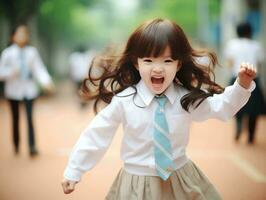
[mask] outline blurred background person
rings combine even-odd
[[[12,119],[13,139],[14,150],[17,155],[19,152],[20,141],[19,132],[19,105],[24,104],[26,112],[28,129],[28,138],[29,152],[30,156],[36,156],[38,153],[36,146],[34,125],[33,120],[33,105],[35,100],[38,96],[40,86],[46,92],[51,92],[55,89],[52,80],[45,67],[36,48],[32,46],[28,45],[29,39],[29,31],[27,25],[23,24],[20,24],[13,29],[11,36],[11,45],[4,49],[1,56],[0,67],[0,77],[5,83],[4,94],[10,105]]]
[[[234,38],[228,42],[224,50],[225,59],[227,64],[231,70],[232,76],[230,80],[230,85],[234,81],[237,76],[237,72],[240,65],[243,61],[247,62],[252,64],[258,68],[262,67],[262,64],[264,60],[264,55],[265,53],[260,43],[252,39],[252,28],[250,24],[246,22],[239,24],[236,29],[238,38]],[[243,123],[243,119],[246,115],[248,117],[247,121],[248,133],[248,143],[253,145],[255,138],[256,126],[259,114],[262,114],[265,107],[264,99],[260,84],[259,77],[255,78],[256,85],[256,89],[252,93],[251,97],[248,102],[236,115],[236,123],[235,140],[238,141],[242,132]]]
[[[89,68],[90,66],[95,53],[93,50],[88,50],[87,52],[84,46],[80,46],[75,50],[77,51],[72,52],[70,56],[69,57],[69,74],[71,79],[75,85],[75,93],[79,94],[78,93],[78,92],[83,81],[87,76],[89,71]],[[80,100],[80,104],[82,108],[83,107],[86,105],[86,102],[82,100]]]

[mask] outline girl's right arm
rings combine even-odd
[[[5,49],[7,50],[4,50],[1,56],[0,61],[0,80],[4,80],[3,81],[10,79],[10,78],[18,76],[19,74],[20,73],[18,68],[11,65],[10,62],[9,52],[7,51],[10,49]]]
[[[71,186],[74,185],[69,182],[79,182],[81,178],[82,174],[94,167],[98,161],[102,158],[110,145],[113,137],[121,121],[122,110],[121,110],[119,102],[119,97],[114,96],[110,104],[102,110],[96,116],[91,122],[88,127],[84,130],[73,149],[71,153],[69,161],[64,173],[64,177],[66,180],[62,182],[62,186],[64,182],[63,190],[67,188],[67,185]]]

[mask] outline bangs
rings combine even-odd
[[[133,55],[140,58],[147,57],[158,57],[163,54],[167,46],[169,46],[171,51],[171,58],[176,59],[178,58],[178,55],[175,55],[177,51],[177,43],[176,38],[177,38],[175,34],[176,32],[174,26],[169,22],[158,19],[147,25],[145,24],[138,29],[135,33],[135,37],[132,42],[134,42],[132,50]]]

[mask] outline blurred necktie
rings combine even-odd
[[[158,106],[155,112],[154,123],[154,131],[153,135],[154,143],[154,148],[155,162],[157,174],[164,180],[167,180],[171,173],[176,169],[176,165],[173,160],[172,153],[172,149],[169,137],[169,130],[167,122],[164,111],[164,108],[167,100],[166,96],[162,96],[156,97],[156,101],[158,102]]]
[[[21,79],[25,80],[29,78],[29,69],[27,65],[26,64],[25,54],[24,49],[21,49],[20,52],[20,56],[19,54],[20,58],[20,75]]]

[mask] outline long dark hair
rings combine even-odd
[[[111,102],[113,96],[127,88],[136,85],[141,79],[139,72],[135,67],[137,63],[137,58],[150,57],[150,56],[157,57],[161,55],[169,44],[172,59],[181,61],[182,65],[181,69],[175,75],[174,83],[181,85],[190,92],[181,98],[181,105],[187,112],[191,105],[199,106],[202,101],[215,93],[219,93],[223,92],[223,88],[215,83],[213,69],[217,62],[217,58],[214,53],[203,51],[197,51],[192,48],[186,36],[180,26],[178,26],[175,22],[165,19],[156,19],[154,20],[145,22],[134,31],[129,38],[123,52],[117,55],[108,51],[109,55],[103,54],[95,58],[90,68],[88,77],[84,80],[80,93],[86,99],[95,99],[94,106],[94,111],[97,112],[98,104],[102,101],[108,104]],[[200,57],[209,57],[209,62],[206,66],[201,64],[196,60]],[[94,71],[97,71],[98,75],[96,77]]]

